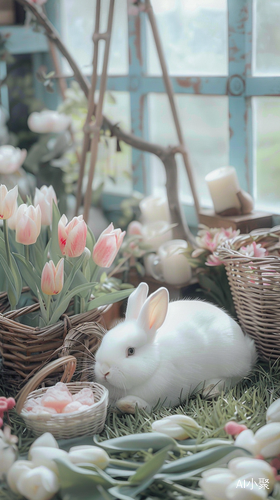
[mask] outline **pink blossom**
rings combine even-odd
[[[58,224],[58,236],[60,249],[63,255],[70,257],[76,257],[80,256],[83,252],[86,246],[87,226],[84,220],[82,215],[75,217],[68,223],[68,218],[63,214]]]
[[[127,234],[128,236],[135,235],[142,235],[142,227],[143,227],[141,223],[135,220],[130,222],[127,228]]]
[[[43,269],[41,277],[41,286],[42,292],[48,295],[55,295],[61,292],[64,282],[64,259],[62,258],[58,263],[56,267],[52,260],[46,263]]]
[[[208,256],[206,261],[205,264],[209,266],[218,266],[223,265],[223,263],[219,258],[212,254]]]
[[[261,246],[263,245],[259,244],[256,244],[255,240],[252,244],[245,246],[241,247],[240,252],[242,254],[249,257],[261,257],[261,258],[267,255],[268,255],[268,253],[266,249]]]
[[[122,244],[125,233],[120,230],[122,229],[114,229],[114,225],[111,223],[101,234],[94,247],[93,252],[93,260],[98,266],[107,268],[111,266]]]
[[[244,431],[245,430],[247,430],[247,426],[242,424],[238,424],[237,422],[233,421],[229,421],[224,427],[225,432],[230,435],[233,436],[237,435]]]
[[[234,230],[231,228],[223,229],[225,228],[209,228],[203,225],[200,225],[200,229],[197,236],[196,240],[199,247],[208,250],[212,253],[217,249],[217,247],[225,241],[233,238],[239,235],[239,230]]]

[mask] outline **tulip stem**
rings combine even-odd
[[[110,465],[113,466],[111,465],[117,466],[126,467],[130,469],[135,469],[139,468],[139,467],[144,464],[139,463],[122,460],[114,459],[110,459]]]
[[[51,299],[51,295],[49,295],[47,296],[46,309],[47,319],[47,323],[49,323],[50,315],[50,309]]]
[[[3,228],[4,234],[5,244],[7,259],[8,266],[11,270],[11,258],[9,242],[8,231],[8,226],[7,221],[5,218],[3,221]]]
[[[194,497],[200,498],[204,498],[204,493],[200,490],[191,489],[181,485],[175,484],[171,481],[167,480],[162,480],[164,481],[160,481],[166,488],[183,494],[191,494],[193,498]]]
[[[132,256],[132,254],[129,254],[129,255],[121,259],[119,263],[108,275],[108,278],[112,277],[115,274],[120,270],[125,262],[129,260]]]
[[[30,258],[29,245],[24,245],[24,249],[25,257],[28,263],[30,260]]]
[[[179,448],[186,451],[196,451],[205,450],[209,448],[215,447],[217,446],[230,445],[234,443],[235,442],[230,440],[216,439],[212,439],[204,443],[193,445],[182,445],[178,444]]]

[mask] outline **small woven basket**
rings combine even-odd
[[[38,303],[15,310],[2,313],[7,304],[7,294],[0,294],[0,354],[2,355],[3,369],[3,373],[10,383],[23,383],[30,378],[47,363],[57,358],[61,348],[68,333],[71,329],[85,323],[92,322],[99,324],[102,320],[102,315],[110,306],[103,307],[79,314],[73,315],[62,315],[61,320],[54,324],[43,328],[27,326],[24,322],[27,315],[38,311],[40,307]]]
[[[50,363],[37,373],[26,385],[19,394],[17,399],[16,410],[24,420],[27,428],[33,431],[36,437],[46,432],[51,432],[56,439],[65,439],[88,435],[92,435],[101,433],[104,427],[107,412],[108,400],[108,390],[101,385],[93,382],[71,382],[71,380],[76,368],[76,358],[72,356],[66,356]],[[64,365],[64,372],[61,381],[67,384],[69,391],[73,394],[75,394],[84,388],[90,388],[94,394],[94,398],[96,402],[87,409],[80,412],[75,412],[67,414],[47,415],[38,416],[40,415],[31,415],[24,407],[26,401],[35,398],[41,397],[47,390],[47,388],[34,389],[48,376],[55,370]]]
[[[215,253],[218,258],[224,262],[234,304],[239,322],[243,331],[254,339],[260,360],[274,360],[280,358],[280,259],[279,255],[280,245],[280,225],[270,229],[255,230],[248,234],[239,236],[220,245]],[[259,243],[270,253],[263,257],[249,257],[244,255],[239,251],[241,247],[249,245],[254,242]]]

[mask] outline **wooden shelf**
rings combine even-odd
[[[4,35],[9,35],[7,44],[7,48],[11,54],[22,54],[33,53],[48,52],[48,45],[46,37],[43,33],[34,32],[31,27],[13,25],[15,26],[0,26],[0,34]]]
[[[272,214],[267,212],[259,211],[253,211],[251,214],[234,216],[221,216],[217,214],[211,209],[204,209],[199,214],[199,223],[200,223],[212,228],[217,227],[229,228],[230,227],[235,230],[239,229],[241,233],[248,233],[254,229],[265,228],[271,228],[273,224],[272,218]]]

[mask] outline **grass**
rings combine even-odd
[[[187,401],[175,408],[164,408],[159,402],[150,415],[142,410],[136,411],[136,415],[128,415],[120,414],[114,409],[109,409],[104,429],[101,435],[102,438],[107,439],[134,433],[149,432],[153,421],[171,414],[186,414],[195,419],[200,426],[204,428],[199,434],[198,439],[202,440],[206,437],[225,437],[224,426],[227,421],[234,420],[245,424],[254,431],[265,424],[265,416],[267,407],[280,396],[280,363],[262,364],[257,366],[251,376],[245,379],[231,390],[215,399],[209,400],[203,399],[200,394],[191,396]],[[34,435],[25,428],[24,421],[13,410],[10,414],[10,421],[13,433],[19,437],[19,450],[22,454],[27,450],[34,439]],[[15,387],[7,384],[4,380],[0,378],[0,395],[15,396],[16,392]]]

